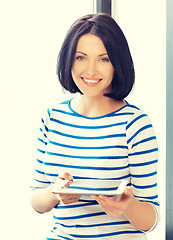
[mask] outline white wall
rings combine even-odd
[[[131,95],[126,99],[130,102],[144,109],[144,110],[150,117],[154,126],[158,140],[159,148],[158,182],[159,191],[159,195],[161,203],[161,221],[159,226],[156,230],[149,234],[148,239],[165,239],[165,179],[166,157],[166,149],[165,145],[166,139],[166,68],[166,37],[165,39],[166,31],[166,4],[165,0],[113,0],[113,16],[122,29],[128,41],[134,62],[136,73],[136,80],[135,87]]]
[[[40,123],[41,113],[51,104],[61,100],[66,97],[63,93],[56,77],[56,59],[61,44],[67,30],[74,21],[79,17],[88,13],[92,13],[93,4],[91,0],[84,1],[78,0],[50,0],[7,0],[5,1],[0,1],[0,27],[1,31],[0,58],[0,150],[1,171],[0,178],[1,187],[0,208],[1,224],[0,239],[37,240],[42,240],[49,226],[49,214],[41,215],[34,212],[30,205],[29,198],[29,188],[31,181],[32,164],[35,158],[35,146],[37,131]]]

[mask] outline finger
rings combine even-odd
[[[132,195],[132,188],[130,187],[126,187],[123,193],[127,195]]]
[[[75,203],[73,202],[78,202],[79,198],[80,200],[81,195],[66,194],[59,194],[59,198],[61,202],[63,202],[64,204]]]
[[[90,196],[92,197],[98,202],[100,206],[107,215],[112,216],[112,209],[113,211],[112,206],[112,201],[109,197],[101,195],[100,196],[94,195]]]
[[[66,186],[66,188],[72,184],[73,180],[69,180],[64,186],[65,188]]]
[[[67,172],[61,172],[58,177],[59,178],[69,180],[73,180],[73,177]]]
[[[77,198],[76,199],[78,198],[78,200],[81,196],[82,195],[74,194],[59,194],[60,197],[64,199],[66,198],[67,199]]]
[[[102,195],[92,195],[90,196],[96,199],[105,200],[109,200],[109,197]]]
[[[121,203],[128,204],[129,204],[129,203],[133,198],[132,190],[130,189],[126,189],[122,195],[121,199]]]
[[[98,195],[91,195],[92,199],[93,197],[100,205],[100,199]]]
[[[75,199],[73,198],[71,199],[67,199],[63,201],[61,201],[65,204],[69,204],[78,202],[79,199]]]
[[[132,196],[132,191],[131,187],[126,187],[124,191],[121,195],[116,195],[112,197],[113,200],[118,202],[122,200],[120,199],[126,199]]]
[[[91,195],[91,197],[93,197],[103,208],[107,206],[109,203],[109,201],[111,201],[109,198],[109,197],[101,195],[97,196],[99,195]]]
[[[130,187],[127,187],[124,191],[122,195],[122,200],[131,199],[133,195],[132,190]]]
[[[61,172],[58,177],[59,178],[65,180],[69,180],[64,186],[64,187],[68,187],[73,181],[73,177],[67,172]]]
[[[113,200],[119,202],[121,200],[122,196],[122,194],[120,195],[116,195],[112,197]]]

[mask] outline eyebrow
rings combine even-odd
[[[80,53],[86,56],[87,56],[87,54],[80,51],[76,51],[76,53]],[[100,57],[100,56],[109,55],[106,53],[101,54],[97,55]]]

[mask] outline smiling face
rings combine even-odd
[[[111,90],[111,85],[114,73],[114,69],[109,59],[107,52],[103,43],[100,38],[93,34],[86,34],[81,37],[78,42],[75,55],[74,56],[74,60],[72,68],[72,76],[75,83],[82,93],[87,96],[100,96],[102,97],[104,93],[109,93]]]

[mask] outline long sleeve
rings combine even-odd
[[[50,182],[44,172],[44,166],[43,162],[45,155],[46,149],[48,142],[48,128],[50,116],[50,111],[48,110],[45,117],[41,119],[41,125],[39,131],[38,139],[37,144],[36,157],[34,167],[34,180],[31,187],[33,189],[42,188],[46,187],[50,185]]]
[[[127,135],[127,141],[129,152],[128,157],[129,155],[129,163],[131,182],[131,188],[132,186],[134,196],[139,200],[151,203],[154,208],[156,212],[157,219],[155,224],[150,231],[155,228],[158,222],[159,218],[159,203],[157,189],[157,173],[158,153],[158,149],[156,137],[151,123],[149,118],[143,111],[139,110],[130,118],[126,127]]]
[[[37,153],[37,157],[35,161],[35,168],[33,189],[49,187],[48,186],[55,181],[60,172],[65,171],[69,172],[76,180],[96,180],[100,182],[102,188],[102,183],[109,187],[111,183],[115,188],[121,179],[127,179],[133,190],[133,194],[140,201],[150,202],[158,215],[156,223],[153,227],[154,228],[157,223],[159,216],[159,202],[157,192],[157,164],[158,160],[157,153],[157,144],[156,137],[149,119],[138,107],[128,104],[116,111],[104,116],[93,118],[88,118],[72,111],[69,100],[54,106],[41,121],[40,133],[38,138]],[[80,200],[76,203],[65,205],[60,201],[58,205],[53,210],[53,215],[54,223],[49,238],[52,239],[62,238],[75,239],[103,239],[107,238],[112,239],[125,239],[142,240],[147,239],[147,234],[131,224],[123,214],[115,218],[107,215],[96,201],[89,196],[83,195]]]

